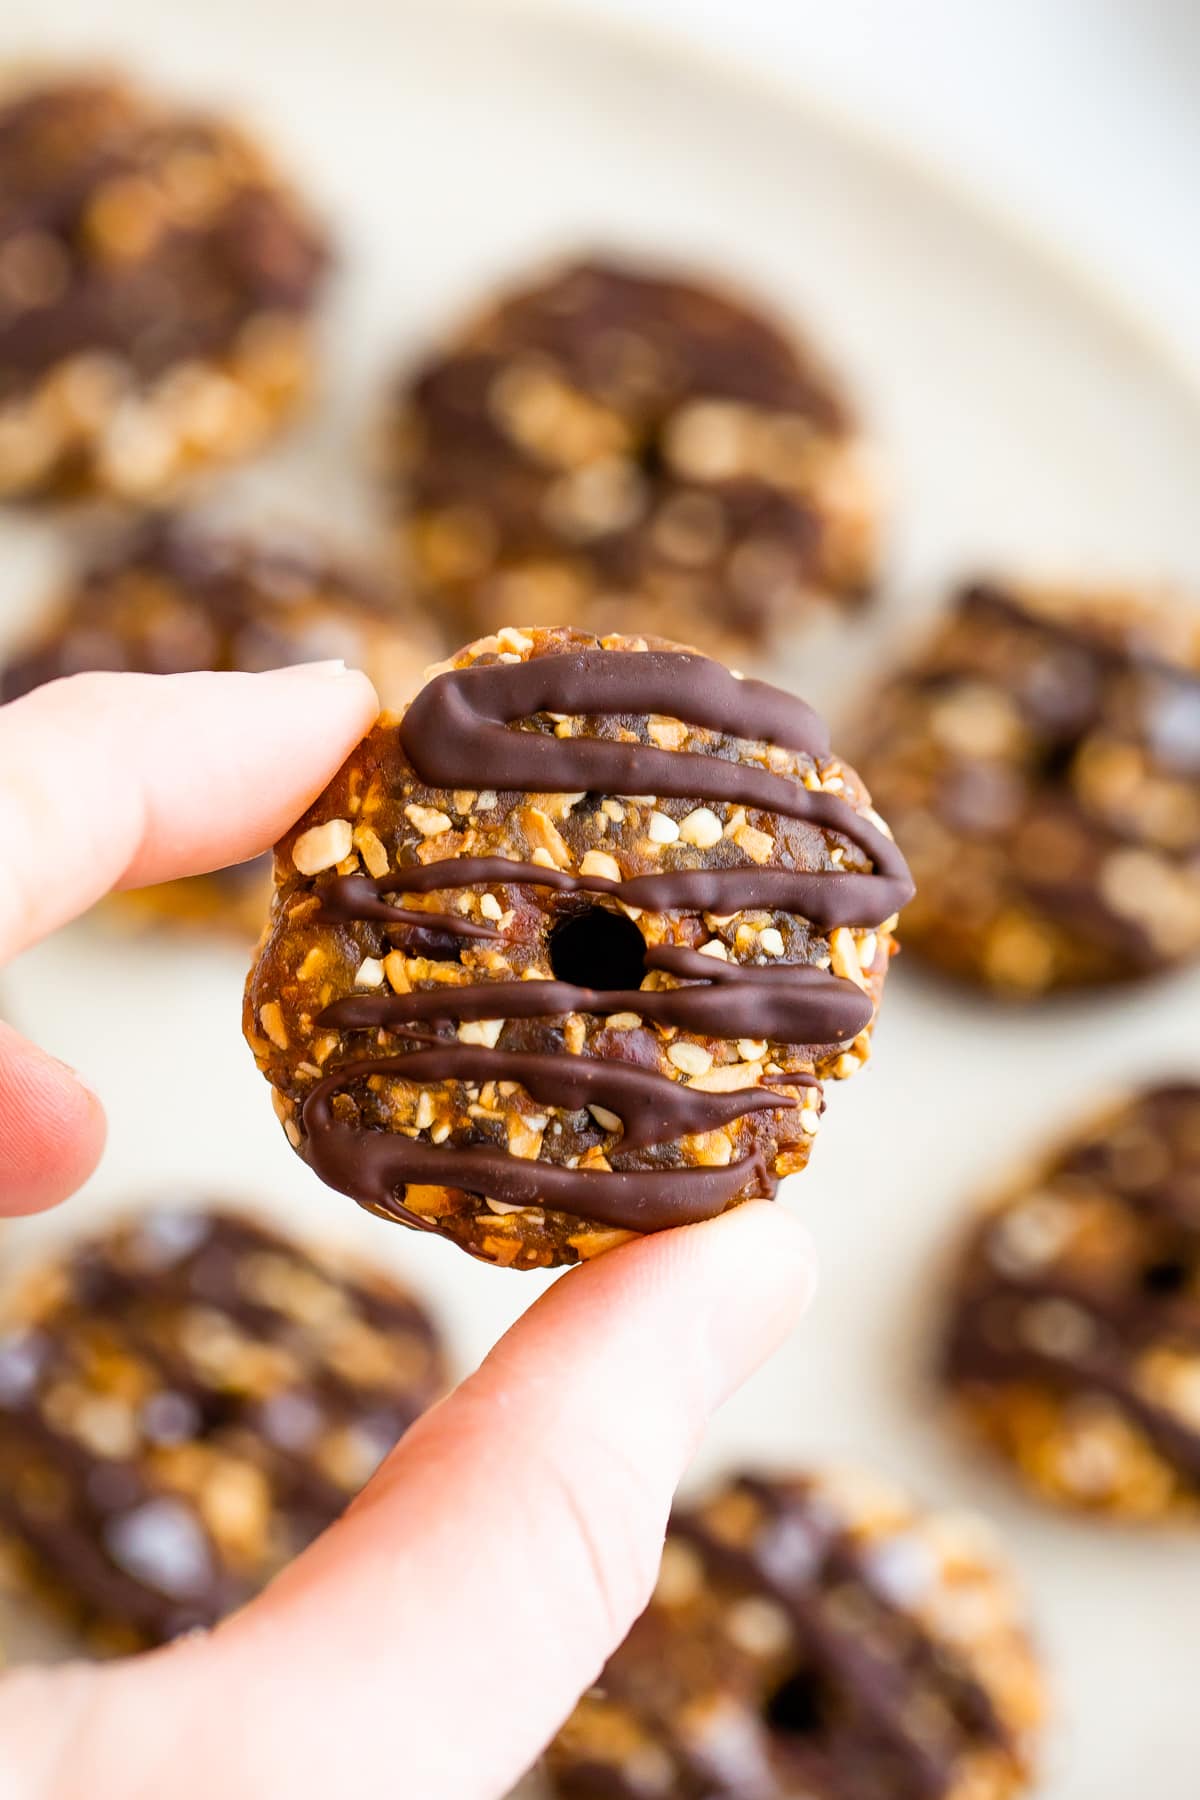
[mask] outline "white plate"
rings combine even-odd
[[[776,93],[726,81],[702,64],[539,8],[507,5],[215,0],[188,13],[147,0],[111,0],[83,43],[74,0],[41,0],[33,49],[109,48],[189,92],[244,101],[323,199],[340,228],[346,257],[331,320],[330,400],[321,420],[249,485],[363,524],[361,427],[381,376],[496,277],[553,248],[603,244],[677,255],[744,278],[810,325],[853,380],[895,471],[895,526],[889,598],[869,627],[817,632],[789,652],[787,676],[827,704],[852,692],[965,566],[1044,566],[1200,580],[1194,494],[1200,469],[1200,402],[1152,344],[1044,255],[1006,236],[950,192]],[[1196,1065],[1197,980],[1019,1017],[952,996],[903,968],[892,981],[872,1069],[833,1099],[812,1170],[791,1187],[821,1246],[825,1286],[808,1326],[718,1419],[702,1457],[705,1470],[745,1455],[780,1462],[851,1453],[890,1468],[935,1502],[969,1500],[1000,1521],[1030,1589],[1060,1700],[1044,1792],[1058,1800],[1127,1800],[1152,1765],[1157,1800],[1191,1800],[1200,1738],[1191,1692],[1200,1657],[1200,1608],[1190,1605],[1200,1544],[1111,1533],[1045,1515],[979,1466],[944,1429],[922,1386],[923,1337],[940,1249],[965,1200],[1124,1078]],[[4,980],[10,1015],[93,1076],[111,1110],[111,1151],[86,1200],[5,1236],[22,1253],[94,1219],[100,1207],[164,1189],[238,1191],[393,1262],[439,1301],[465,1368],[540,1289],[540,1279],[487,1271],[445,1245],[382,1226],[321,1189],[287,1149],[238,1031],[242,955],[160,942],[134,946],[87,926],[26,957]],[[54,551],[43,529],[6,518],[3,605],[14,619]]]

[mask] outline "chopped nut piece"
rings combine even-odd
[[[708,848],[719,842],[723,834],[723,826],[715,813],[709,807],[699,807],[691,811],[680,821],[679,838],[681,842],[701,848]]]
[[[387,851],[375,831],[369,826],[361,824],[355,827],[353,834],[353,845],[358,851],[369,874],[377,878],[387,875],[389,867]]]
[[[404,807],[405,815],[420,834],[424,837],[431,837],[439,835],[450,830],[452,822],[448,814],[438,809],[427,807],[413,803]]]
[[[712,1066],[712,1054],[701,1045],[689,1040],[677,1040],[669,1046],[667,1053],[669,1060],[678,1068],[690,1076],[704,1075]]]
[[[494,1047],[498,1040],[504,1025],[503,1019],[486,1019],[464,1022],[458,1026],[457,1033],[459,1040],[464,1043]]]
[[[308,828],[293,844],[292,858],[296,868],[302,875],[311,876],[335,866],[350,854],[352,847],[352,829],[348,820],[339,818],[326,821]]]
[[[580,864],[580,872],[585,875],[597,876],[613,881],[621,881],[621,867],[610,853],[590,849],[584,856]]]
[[[774,848],[774,841],[769,834],[747,825],[742,825],[733,832],[734,840],[752,861],[762,864],[770,861]]]
[[[288,1049],[290,1041],[284,1022],[281,1008],[276,1001],[264,1001],[259,1008],[259,1020],[269,1039],[281,1050]]]

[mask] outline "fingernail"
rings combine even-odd
[[[269,672],[277,678],[336,679],[350,673],[343,658],[324,660],[286,666]]]
[[[61,1058],[49,1057],[48,1060],[54,1064],[61,1070],[76,1084],[86,1092],[97,1105],[102,1105],[99,1094],[90,1079],[78,1069]]]

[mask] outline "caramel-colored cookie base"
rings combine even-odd
[[[422,782],[405,750],[403,723],[385,716],[277,849],[275,905],[246,989],[246,1032],[292,1146],[359,1202],[437,1231],[487,1261],[521,1269],[579,1261],[620,1243],[642,1213],[589,1209],[587,1176],[651,1177],[628,1184],[675,1195],[649,1228],[722,1210],[804,1167],[822,1114],[821,1082],[852,1074],[868,1056],[870,1023],[893,947],[892,920],[876,910],[876,927],[822,929],[784,904],[730,906],[723,914],[683,905],[630,904],[604,889],[644,878],[736,880],[770,875],[847,895],[888,888],[844,832],[760,808],[704,799],[704,780],[750,770],[866,833],[868,805],[854,773],[832,755],[780,749],[658,714],[595,712],[522,718],[506,728],[472,785],[450,790]],[[754,985],[745,1019],[770,1019],[782,983],[801,970],[825,1004],[860,1021],[842,1041],[781,1041],[747,1028],[733,1038],[664,1018],[683,982],[663,965],[682,958],[702,1005],[741,980]],[[695,757],[694,796],[502,789],[505,745],[545,744],[549,774],[599,744],[642,757]],[[630,1145],[617,1104],[545,1103],[505,1063],[548,1058],[586,1076],[621,1069],[658,1095],[667,1112],[720,1113],[706,1130],[680,1122]],[[567,630],[500,633],[461,652],[450,668],[496,672],[563,656],[646,660],[647,640],[604,640]],[[387,1134],[440,1175],[412,1177],[394,1190],[373,1173]],[[431,1045],[479,1064],[478,1070],[405,1079],[405,1057]],[[538,1017],[505,1005],[509,995],[536,1003],[543,982],[566,997]],[[495,1016],[462,1013],[462,994],[495,984]],[[414,892],[423,865],[445,865],[444,885]],[[561,930],[584,931],[568,968]],[[578,1212],[554,1206],[564,1186],[578,1194]],[[334,1136],[344,1140],[336,1168],[322,1158]],[[348,910],[331,902],[348,883],[358,897]],[[485,859],[486,878],[470,873],[466,859]],[[461,723],[437,744],[440,753],[467,728]],[[527,1197],[513,1198],[516,1177],[527,1181]],[[385,1067],[361,1071],[363,1058],[383,1059]],[[491,1172],[470,1182],[472,1160]]]

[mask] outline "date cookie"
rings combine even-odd
[[[1107,1114],[1058,1152],[981,1219],[968,1238],[956,1273],[941,1355],[941,1374],[961,1417],[1011,1464],[1038,1494],[1053,1501],[1125,1519],[1195,1518],[1200,1507],[1200,1083],[1150,1088]]]
[[[877,563],[875,476],[845,397],[810,352],[745,300],[708,285],[608,263],[584,261],[502,297],[396,390],[386,422],[384,451],[407,557],[427,595],[464,635],[494,631],[516,616],[537,625],[568,624],[608,633],[649,628],[721,655],[762,648],[820,601],[855,607],[870,591]]]
[[[137,501],[164,494],[192,471],[247,454],[260,445],[304,395],[311,375],[310,319],[328,260],[324,236],[257,146],[224,120],[171,107],[115,78],[78,76],[16,90],[0,102],[0,498],[98,493]]]
[[[594,637],[564,629],[503,632],[468,647],[431,679],[401,718],[384,717],[277,849],[275,905],[246,991],[246,1031],[291,1143],[323,1180],[380,1214],[443,1234],[484,1259],[524,1269],[586,1259],[626,1237],[714,1215],[747,1198],[773,1195],[779,1177],[804,1166],[821,1115],[823,1080],[852,1074],[864,1060],[900,909],[912,891],[905,863],[852,771],[831,753],[823,726],[801,700],[657,640]]]
[[[421,1305],[395,1282],[324,1253],[319,1258],[271,1230],[231,1212],[154,1211],[115,1227],[32,1275],[4,1305],[0,1347],[0,1524],[10,1565],[28,1590],[62,1610],[98,1650],[123,1651],[156,1644],[215,1621],[248,1598],[338,1515],[409,1425],[438,1396],[444,1373],[438,1335]]]
[[[964,590],[919,662],[891,682],[877,699],[857,761],[910,856],[919,894],[906,919],[906,942],[947,973],[1016,997],[1034,997],[1052,989],[1119,982],[1164,971],[1200,954],[1200,612],[1163,596],[975,585]]]
[[[1029,1790],[1034,1738],[1043,1710],[1042,1684],[1015,1589],[986,1528],[973,1517],[922,1513],[888,1484],[857,1472],[769,1478],[742,1475],[671,1523],[655,1597],[546,1755],[551,1789],[562,1800],[823,1800],[1008,1800]]]
[[[0,672],[0,704],[54,679],[92,669],[166,674],[196,670],[261,670],[337,657],[370,673],[382,695],[396,705],[414,691],[437,650],[427,626],[363,572],[339,563],[301,535],[275,537],[225,533],[178,515],[162,514],[121,535],[82,567],[64,594]],[[215,925],[253,938],[260,928],[265,895],[269,892],[269,856],[236,867],[119,896],[113,903],[125,916],[186,925]]]

